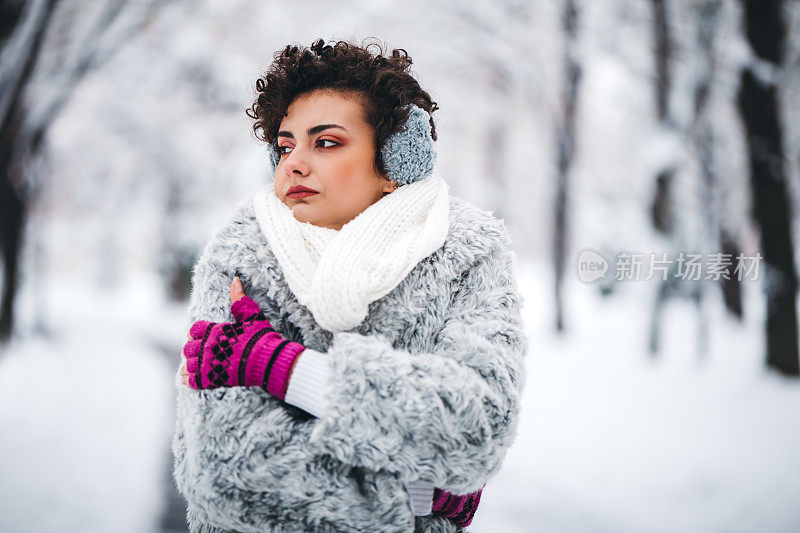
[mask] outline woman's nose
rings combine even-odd
[[[283,168],[287,175],[295,174],[296,175],[307,175],[309,172],[309,166],[307,162],[302,150],[296,147],[284,156]]]

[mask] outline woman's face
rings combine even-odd
[[[276,194],[292,211],[297,220],[337,230],[383,196],[383,192],[392,192],[391,183],[380,175],[375,167],[374,130],[364,119],[362,106],[355,95],[329,90],[316,90],[296,98],[289,107],[280,125],[277,140],[281,156],[275,174],[274,183]],[[313,190],[313,194],[292,192],[299,186]]]

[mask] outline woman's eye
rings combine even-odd
[[[290,146],[279,146],[278,149],[279,155],[283,155],[287,153],[288,153],[288,151],[284,151],[284,149],[289,149],[290,152],[291,148]]]
[[[320,139],[316,142],[323,145],[320,147],[327,148],[331,147],[333,146],[341,144],[337,142],[329,139]],[[321,143],[332,143],[332,145],[328,146],[327,146]]]

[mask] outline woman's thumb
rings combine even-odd
[[[240,299],[245,296],[243,288],[241,281],[238,276],[235,276],[231,284],[230,292],[231,302],[234,303]]]

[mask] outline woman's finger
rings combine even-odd
[[[179,367],[179,373],[181,377],[181,381],[184,385],[188,385],[188,373],[186,367],[186,363],[184,360]]]
[[[213,322],[205,321],[196,321],[190,328],[189,332],[190,338],[195,339],[202,339],[209,327],[213,326],[215,324]]]
[[[195,340],[193,339],[185,343],[182,353],[184,358],[193,357],[197,357],[199,353],[201,348],[202,340]]]

